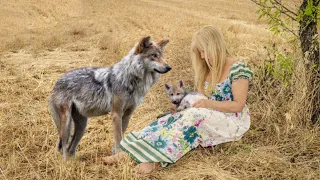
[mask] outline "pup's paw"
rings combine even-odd
[[[171,114],[177,113],[175,112],[177,111],[176,108],[170,108],[170,110]]]

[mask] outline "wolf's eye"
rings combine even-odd
[[[171,93],[170,96],[173,96],[173,93]]]
[[[159,55],[155,54],[150,55],[154,58],[158,58],[158,56]]]
[[[178,97],[180,94],[181,93],[177,93]]]

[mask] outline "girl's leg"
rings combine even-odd
[[[109,156],[102,158],[103,163],[106,165],[108,165],[116,163],[121,160],[129,156],[128,153],[127,153],[123,151],[120,152],[115,154],[116,155]]]
[[[199,109],[191,108],[183,112],[174,115],[170,115],[163,117],[165,119],[159,119],[142,130],[138,132],[134,132],[127,135],[121,142],[121,148],[125,151],[130,153],[130,157],[136,161],[142,163],[137,166],[135,170],[140,173],[148,173],[152,172],[155,168],[159,166],[159,163],[147,163],[150,162],[161,162],[170,164],[175,162],[179,159],[185,154],[189,151],[195,148],[199,145],[199,138],[201,138],[197,131],[198,125],[202,122],[204,118],[202,114]]]
[[[141,163],[134,168],[134,171],[140,174],[147,174],[152,172],[160,166],[160,163],[156,162],[158,163]]]

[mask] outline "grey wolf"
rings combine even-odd
[[[168,96],[172,103],[173,105],[174,103],[175,107],[171,109],[171,114],[172,113],[181,111],[187,108],[193,107],[192,106],[192,104],[201,99],[209,99],[203,94],[184,87],[183,82],[180,80],[178,83],[178,85],[172,84],[165,84],[165,89]],[[162,117],[165,115],[169,114],[170,112],[166,112],[158,116],[158,118]]]
[[[131,116],[138,105],[143,102],[143,98],[153,85],[159,80],[160,74],[166,73],[172,69],[163,58],[163,52],[164,48],[169,41],[163,40],[159,42],[151,41],[150,36],[141,39],[121,61],[109,67],[85,67],[68,72],[58,79],[49,98],[49,107],[59,134],[59,142],[58,149],[62,152],[64,160],[70,155],[75,156],[77,146],[84,133],[87,125],[88,117],[104,115],[111,112],[114,134],[114,142],[113,153],[120,151],[119,144],[128,125]],[[70,143],[68,143],[71,136],[71,124],[74,123],[74,134]]]

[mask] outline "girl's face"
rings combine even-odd
[[[204,50],[198,50],[198,51],[200,55],[201,59],[205,60],[205,55]],[[211,62],[210,59],[208,59],[209,63],[210,67],[211,66]]]

